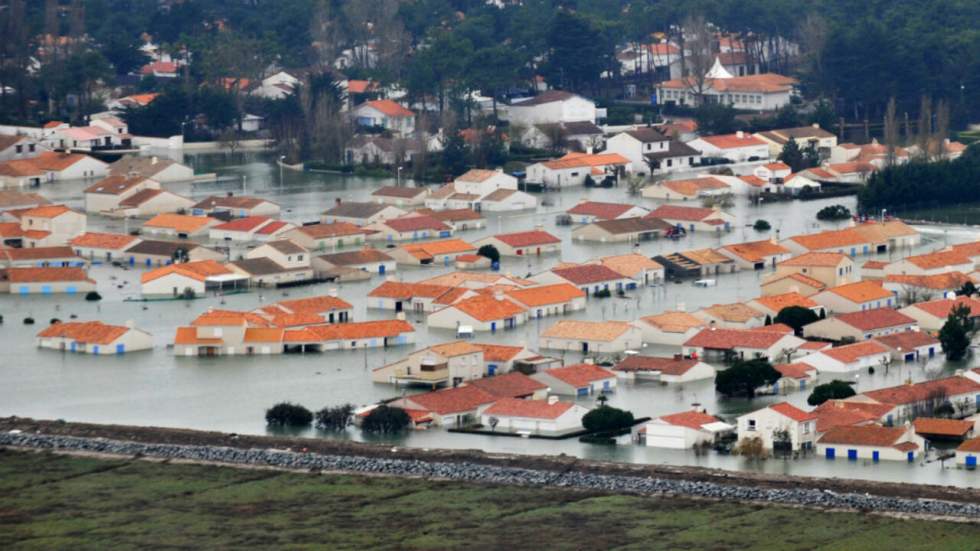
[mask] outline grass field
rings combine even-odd
[[[0,450],[0,549],[265,548],[381,549],[852,549],[977,549],[980,544],[980,525],[901,520],[853,513],[824,513],[805,510],[629,496],[605,496],[553,489],[484,486],[397,478],[313,475],[195,465],[164,465],[140,461],[112,461]]]

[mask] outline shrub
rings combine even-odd
[[[731,367],[718,373],[715,380],[716,391],[727,396],[736,396],[741,395],[752,399],[755,394],[755,390],[761,387],[775,383],[782,375],[774,369],[768,361],[761,359],[745,361],[738,361]]]
[[[345,404],[338,406],[324,408],[315,413],[316,427],[322,430],[342,431],[350,424],[352,419],[354,407],[352,404]]]
[[[807,400],[808,405],[817,406],[831,399],[844,399],[855,395],[856,393],[852,386],[852,383],[835,379],[829,383],[822,384],[815,387],[813,391]]]
[[[740,455],[751,458],[758,459],[762,459],[767,458],[768,454],[764,447],[762,440],[757,437],[741,439],[732,450],[733,454]]]
[[[371,411],[365,418],[362,423],[362,428],[365,432],[372,433],[391,434],[400,432],[409,426],[411,420],[409,416],[403,409],[381,405]]]
[[[186,300],[192,300],[196,298],[196,293],[193,289],[189,287],[185,287],[185,288],[180,295],[179,298]]]
[[[591,432],[605,432],[618,430],[632,426],[634,418],[631,412],[608,406],[602,405],[585,414],[582,421],[585,428]]]
[[[313,420],[313,413],[306,408],[300,405],[287,402],[282,402],[267,410],[265,417],[268,425],[290,427],[298,427],[309,426]]]
[[[594,292],[592,296],[596,298],[608,298],[612,296],[611,291],[608,289],[602,289]]]
[[[493,263],[499,263],[500,259],[500,254],[498,250],[495,246],[491,244],[487,244],[480,247],[477,252],[478,255],[489,259]]]
[[[793,328],[796,335],[800,335],[802,328],[806,325],[820,320],[819,316],[810,309],[799,306],[789,306],[780,310],[773,322],[783,324]]]
[[[98,292],[94,291],[89,291],[85,296],[85,300],[88,301],[100,301],[102,298],[100,294]]]
[[[836,221],[848,219],[852,217],[852,213],[845,205],[835,204],[823,208],[817,213],[816,218],[823,221]]]
[[[754,230],[762,232],[763,231],[767,231],[771,229],[771,224],[767,221],[763,219],[759,219],[754,223],[753,228]]]

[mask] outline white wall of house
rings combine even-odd
[[[774,433],[781,431],[789,431],[793,451],[805,448],[812,448],[816,434],[816,421],[812,420],[800,422],[795,421],[769,408],[765,408],[737,417],[737,431],[739,440],[754,438],[760,438],[766,450],[773,450]]]

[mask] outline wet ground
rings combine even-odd
[[[0,363],[0,415],[201,429],[264,434],[264,409],[281,400],[295,401],[313,409],[344,402],[367,404],[402,393],[391,386],[371,383],[367,371],[402,357],[411,347],[297,356],[205,358],[175,358],[167,348],[176,325],[185,324],[209,307],[249,309],[284,298],[324,294],[333,288],[354,306],[355,320],[393,317],[392,312],[366,309],[365,296],[380,280],[337,285],[330,284],[177,302],[125,302],[138,295],[139,271],[96,265],[91,271],[105,300],[97,304],[70,297],[0,297],[2,357]],[[815,212],[827,204],[842,203],[854,209],[854,197],[818,201],[755,205],[742,198],[729,210],[737,219],[736,229],[721,236],[694,234],[678,241],[662,240],[643,243],[638,249],[625,244],[599,245],[570,242],[571,227],[555,225],[555,216],[583,199],[636,203],[654,209],[656,201],[626,195],[625,189],[578,189],[538,196],[549,204],[531,212],[488,217],[487,229],[457,234],[470,241],[501,231],[519,231],[541,225],[565,241],[560,255],[503,261],[502,272],[523,275],[543,270],[560,261],[576,261],[637,250],[646,256],[770,237],[750,228],[755,219],[767,219],[782,237],[834,226],[815,222]],[[818,460],[751,462],[738,458],[648,449],[631,445],[604,447],[569,441],[545,441],[456,434],[432,429],[397,438],[398,443],[417,447],[474,448],[512,453],[567,454],[590,458],[647,463],[682,464],[824,476],[839,476],[963,485],[980,485],[976,474],[929,465],[834,463]],[[326,174],[281,172],[262,154],[212,155],[187,158],[198,172],[219,172],[220,181],[172,186],[177,191],[195,198],[232,191],[268,196],[282,205],[284,218],[293,222],[312,221],[336,199],[364,200],[374,188],[395,182]],[[701,290],[686,283],[639,290],[626,299],[593,300],[574,318],[630,320],[680,306],[690,311],[711,304],[747,300],[759,295],[759,271],[720,276],[716,287]],[[53,318],[68,319],[70,315],[117,324],[130,320],[154,335],[157,346],[153,351],[116,357],[73,355],[34,348],[34,335]],[[638,416],[653,416],[687,409],[696,403],[723,416],[733,416],[781,399],[805,406],[805,392],[750,401],[717,399],[711,381],[670,387],[652,383],[620,385],[609,403],[631,410]],[[958,367],[936,360],[927,365],[898,366],[857,378],[858,391],[926,378],[927,373],[950,372]],[[478,334],[477,340],[527,345],[536,348],[538,334],[560,318],[549,318],[491,336]],[[971,227],[924,227],[923,251],[980,238]],[[81,208],[84,182],[57,184],[43,190],[49,198]],[[417,330],[417,348],[453,338],[451,330],[427,330],[423,318],[409,315]],[[412,281],[450,271],[442,266],[399,270],[396,277]],[[89,230],[124,230],[124,222],[89,217]],[[669,354],[676,350],[649,347],[644,354]],[[35,317],[37,326],[22,325],[22,318]],[[579,354],[567,353],[565,362],[580,360]]]

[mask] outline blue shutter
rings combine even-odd
[[[116,353],[119,354],[123,354],[125,351],[125,344],[117,344],[116,347]]]
[[[835,459],[835,448],[829,447],[825,449],[825,455],[826,459],[831,460]]]

